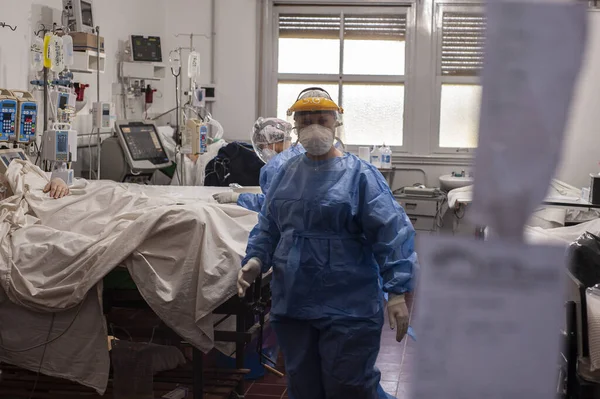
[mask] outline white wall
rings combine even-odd
[[[589,27],[586,60],[585,64],[580,75],[577,91],[572,104],[572,109],[567,130],[566,143],[562,163],[558,173],[558,178],[578,187],[589,187],[589,173],[600,173],[600,11],[589,12],[590,23]]]
[[[215,12],[215,50],[214,77],[217,99],[212,109],[213,116],[224,126],[226,140],[248,140],[250,130],[256,118],[256,49],[257,45],[256,34],[256,20],[257,0],[217,0]],[[193,33],[211,36],[211,0],[168,0],[166,25],[167,33],[165,41],[169,51],[179,46],[189,47],[189,37],[174,35],[182,33],[187,34]],[[202,59],[202,83],[211,83],[211,40],[204,37],[194,37],[194,47],[200,52]],[[169,109],[175,105],[174,80],[169,78],[165,85],[167,92],[165,97]],[[184,78],[183,88],[189,87],[187,78]],[[186,49],[183,53],[186,60],[188,53]],[[185,77],[186,68],[182,70]]]
[[[100,101],[112,101],[112,83],[117,80],[117,63],[119,59],[119,42],[127,39],[128,35],[136,34],[165,36],[165,14],[166,2],[162,0],[96,0],[94,5],[95,23],[99,25],[104,38],[107,61],[106,72],[100,76]],[[17,26],[17,31],[13,32],[6,28],[0,30],[0,87],[15,89],[29,89],[29,48],[33,31],[37,29],[40,18],[38,11],[41,5],[60,10],[62,6],[62,0],[0,0],[0,20]],[[76,73],[74,81],[92,85],[86,92],[89,105],[96,100],[96,75]],[[154,109],[159,112],[164,109],[162,100],[156,95]],[[158,83],[159,90],[163,91],[162,83]]]
[[[216,7],[214,80],[217,86],[217,100],[212,110],[214,116],[223,124],[227,140],[248,140],[250,127],[256,118],[257,98],[257,0],[216,0]],[[101,100],[112,100],[112,83],[116,81],[119,44],[131,34],[158,35],[163,38],[163,59],[168,65],[169,51],[179,46],[189,46],[189,37],[174,37],[178,33],[211,35],[211,0],[95,0],[96,20],[104,37],[108,61],[107,72],[101,76]],[[597,71],[600,60],[600,12],[590,12],[591,25],[586,66],[582,72],[570,119],[563,163],[558,172],[559,178],[577,186],[587,185],[589,172],[600,172],[600,95],[600,76]],[[6,28],[0,30],[0,87],[23,89],[28,87],[29,46],[31,34],[40,17],[32,15],[32,6],[41,4],[59,9],[63,0],[0,0],[2,12],[0,21],[19,26],[15,33]],[[427,185],[437,185],[437,176],[465,168],[464,164],[437,164],[421,160],[403,162],[402,167],[423,169],[428,174]],[[155,104],[149,112],[155,114],[175,107],[174,80],[167,69],[167,79],[156,84],[161,93],[155,97]],[[202,57],[202,83],[211,83],[211,40],[204,37],[194,37],[194,45]],[[420,171],[396,173],[394,188],[424,180]],[[95,101],[95,76],[78,74],[76,78],[93,86],[86,96],[90,102]],[[187,78],[183,85],[187,88]]]

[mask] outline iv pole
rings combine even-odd
[[[184,101],[184,94],[187,98],[187,101],[185,105],[189,104],[192,96],[194,93],[193,80],[191,76],[189,79],[189,87],[188,91],[180,91],[183,84],[182,79],[183,79],[181,71],[182,50],[187,50],[191,52],[195,51],[194,46],[194,37],[204,37],[210,40],[210,36],[204,34],[186,33],[179,33],[174,35],[175,37],[188,36],[190,41],[189,43],[189,47],[177,47],[174,51],[178,52],[179,56],[180,68],[179,67],[180,74],[176,76],[176,81],[178,101],[177,123],[179,138],[179,146],[181,170],[181,179],[180,184],[185,186],[185,170],[184,166],[185,162],[185,154],[181,150],[182,143],[181,136],[182,138],[181,125],[185,130],[185,125],[183,119],[183,113],[180,108],[184,106],[183,99]]]

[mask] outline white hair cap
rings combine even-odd
[[[273,144],[287,140],[291,140],[292,125],[286,121],[276,118],[264,118],[260,117],[254,124],[252,135],[252,142],[256,145],[260,145]]]

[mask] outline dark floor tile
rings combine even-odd
[[[278,385],[286,385],[287,381],[286,377],[280,377],[269,372],[266,372],[265,376],[262,378],[256,381],[256,382],[265,384]]]
[[[245,393],[248,394],[250,390],[254,383],[253,381],[250,381],[246,382],[246,387],[245,385],[246,390]]]
[[[286,390],[286,385],[275,385],[269,384],[255,383],[249,391],[249,394],[268,395],[280,397],[283,395]]]

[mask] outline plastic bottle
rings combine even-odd
[[[50,68],[52,64],[51,62],[50,51],[50,42],[53,35],[52,33],[46,33],[43,43],[43,55],[44,59],[43,62],[43,66],[46,68]]]
[[[381,156],[380,149],[376,146],[374,146],[372,151],[371,152],[371,163],[377,168],[381,168]]]
[[[393,156],[393,152],[390,146],[387,147],[389,158],[389,168],[391,169],[393,165],[392,162]]]
[[[42,72],[44,65],[44,57],[43,53],[44,49],[44,40],[37,36],[34,36],[31,46],[30,53],[30,67],[32,71],[37,72]]]
[[[64,63],[67,68],[71,67],[74,63],[73,45],[73,41],[71,36],[70,35],[66,35],[62,37],[63,41]]]
[[[384,169],[390,169],[392,168],[391,157],[392,153],[390,148],[384,143],[380,150],[381,154],[381,168]]]

